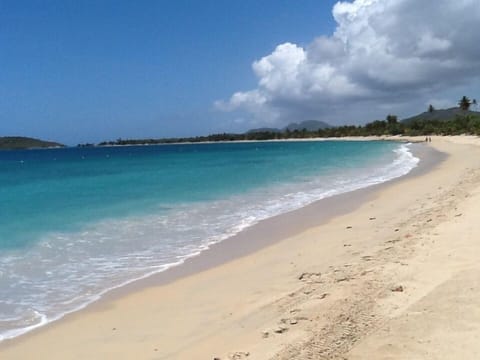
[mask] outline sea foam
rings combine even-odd
[[[107,219],[86,224],[78,231],[56,231],[44,233],[38,241],[27,247],[6,252],[0,259],[0,285],[2,292],[0,303],[0,340],[12,338],[56,320],[67,314],[81,309],[113,289],[181,264],[187,259],[265,219],[297,209],[324,198],[378,184],[404,175],[416,167],[419,161],[410,151],[411,144],[397,144],[391,147],[393,152],[382,154],[370,161],[357,166],[353,163],[328,169],[318,174],[299,175],[287,181],[278,181],[267,186],[252,187],[244,192],[207,201],[181,202],[161,207],[153,213]]]

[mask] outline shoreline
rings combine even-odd
[[[124,286],[114,289],[103,295],[99,301],[117,299],[128,294],[148,287],[165,285],[200,272],[211,269],[241,257],[247,256],[260,250],[314,227],[319,226],[338,216],[354,211],[383,188],[406,178],[419,176],[429,171],[446,159],[447,155],[431,148],[425,147],[412,150],[413,155],[420,158],[420,164],[404,175],[384,182],[324,198],[297,209],[268,218],[264,219],[232,236],[210,246],[197,255],[188,258],[182,263],[142,279],[136,280]],[[92,303],[89,307],[96,304]]]
[[[405,175],[354,190],[350,190],[343,193],[332,195],[292,210],[260,220],[226,239],[210,245],[205,249],[196,254],[187,257],[180,262],[172,265],[164,270],[149,272],[137,278],[131,279],[113,287],[107,288],[92,297],[76,308],[48,319],[42,315],[40,323],[5,333],[4,338],[0,338],[0,343],[14,340],[32,332],[41,331],[45,326],[49,326],[65,319],[75,313],[88,310],[99,303],[120,297],[147,287],[167,284],[179,279],[214,267],[252,253],[298,233],[310,227],[317,226],[335,216],[352,210],[352,202],[361,203],[382,185],[417,172],[419,167],[416,166]],[[407,150],[415,156],[415,152],[424,153],[430,149],[417,147],[418,148]],[[368,138],[364,137],[361,141],[383,141],[377,137]],[[326,141],[338,141],[339,139],[327,139],[319,138],[313,140]],[[298,139],[289,139],[272,141],[294,141]],[[356,138],[347,138],[347,141],[356,141]],[[430,166],[422,163],[420,167],[424,168]],[[406,143],[411,141],[402,140],[398,143]],[[300,141],[307,141],[312,139],[299,139]],[[285,224],[294,222],[294,226]],[[270,140],[253,142],[270,142]],[[253,141],[237,141],[241,142],[251,142]],[[255,241],[250,241],[252,237]]]
[[[132,144],[118,145],[114,144],[110,145],[96,145],[92,148],[123,147],[146,146],[154,146],[177,145],[213,144],[244,143],[283,142],[297,142],[320,141],[387,141],[410,142],[420,143],[424,142],[424,136],[415,137],[395,135],[383,135],[379,136],[371,135],[366,136],[356,136],[334,137],[324,137],[302,138],[269,139],[265,140],[230,140],[210,141],[188,142],[180,142],[162,143],[150,144],[146,143],[140,144]]]
[[[246,256],[308,229],[322,224],[335,217],[352,211],[384,186],[407,177],[414,176],[427,171],[436,165],[444,159],[444,155],[430,148],[421,146],[409,150],[413,155],[421,159],[420,164],[416,166],[406,174],[383,182],[327,197],[293,210],[261,220],[257,223],[222,241],[212,244],[206,249],[195,255],[188,257],[183,261],[164,270],[148,274],[139,278],[130,280],[113,288],[108,289],[98,294],[95,299],[75,309],[50,320],[46,320],[27,328],[25,332],[0,340],[0,350],[3,343],[16,341],[31,333],[35,333],[58,322],[66,321],[76,313],[93,310],[97,307],[102,307],[104,302],[115,300],[134,292],[150,287],[166,285],[180,279],[221,265],[238,258]],[[281,139],[280,141],[294,141],[298,139]],[[312,141],[323,141],[326,139],[320,138]],[[356,138],[349,138],[348,141],[356,141]],[[372,141],[381,141],[385,140],[376,138]],[[313,139],[299,139],[301,141],[307,141]],[[362,138],[366,141],[373,140]],[[241,142],[252,142],[250,141],[237,141]]]
[[[401,185],[407,181],[415,181],[415,178],[425,176],[422,170],[417,167],[407,175],[378,185],[348,193],[342,195],[338,195],[333,198],[324,199],[294,212],[299,212],[295,215],[291,213],[280,215],[275,219],[264,220],[265,230],[256,229],[258,235],[267,241],[260,248],[258,242],[253,248],[233,249],[238,252],[233,256],[222,258],[218,254],[232,253],[232,249],[228,249],[226,241],[219,243],[218,251],[213,248],[212,252],[217,251],[218,255],[212,255],[218,263],[211,264],[213,259],[206,261],[199,258],[206,257],[201,255],[193,258],[201,261],[193,262],[192,266],[197,271],[188,270],[186,266],[180,265],[170,270],[178,269],[183,266],[185,268],[167,281],[162,282],[158,277],[169,270],[132,284],[131,289],[126,289],[129,285],[120,289],[112,291],[100,300],[81,311],[68,315],[63,319],[15,339],[5,341],[11,343],[4,346],[6,350],[15,348],[14,343],[22,343],[24,338],[36,338],[37,334],[41,336],[44,330],[53,330],[78,319],[84,316],[94,315],[102,312],[111,307],[112,303],[122,302],[126,298],[130,298],[141,292],[155,291],[159,285],[167,285],[175,287],[179,283],[189,282],[193,277],[202,278],[207,274],[222,272],[222,268],[232,263],[242,262],[252,257],[258,257],[259,253],[268,253],[271,247],[277,247],[302,233],[308,232],[315,228],[320,228],[336,219],[357,213],[382,192],[386,191],[397,185]],[[321,207],[318,203],[322,203],[328,210],[328,216],[321,215],[319,221],[318,212]],[[296,222],[303,221],[302,225],[297,223],[296,227],[287,226],[287,217]],[[247,230],[243,235],[245,239],[253,237]],[[198,274],[198,266],[206,266],[200,270],[202,274]],[[332,199],[331,204],[325,206],[328,199]],[[343,205],[338,208],[334,208],[335,203]],[[272,229],[277,229],[277,233],[272,234]],[[3,342],[0,346],[0,354],[2,352]],[[237,240],[230,243],[241,243]],[[246,251],[239,255],[238,251]],[[438,166],[437,162],[432,167]]]

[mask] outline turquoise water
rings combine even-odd
[[[0,316],[0,336],[10,338],[83,307],[110,289],[181,263],[187,258],[263,219],[299,208],[319,199],[386,181],[407,173],[419,162],[409,151],[407,145],[389,142],[345,142],[341,141],[303,142],[270,142],[61,149],[0,152]]]

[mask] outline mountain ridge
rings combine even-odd
[[[280,133],[286,131],[300,131],[304,130],[311,131],[316,131],[322,129],[332,128],[333,126],[325,122],[317,120],[307,120],[297,123],[293,122],[282,128],[267,128],[269,127],[262,128],[258,128],[249,130],[245,133],[271,132],[274,133]]]

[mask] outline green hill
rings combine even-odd
[[[28,149],[35,148],[45,148],[60,147],[64,147],[64,145],[55,142],[45,141],[39,139],[24,137],[20,137],[13,136],[9,137],[0,137],[0,150]]]
[[[465,116],[469,115],[480,118],[480,112],[467,110],[468,111],[462,110],[458,107],[453,107],[455,108],[443,109],[435,110],[431,112],[424,112],[418,115],[407,118],[402,120],[403,124],[407,125],[415,121],[430,121],[434,120],[441,121],[447,121],[454,120],[457,116],[461,116],[465,117]]]

